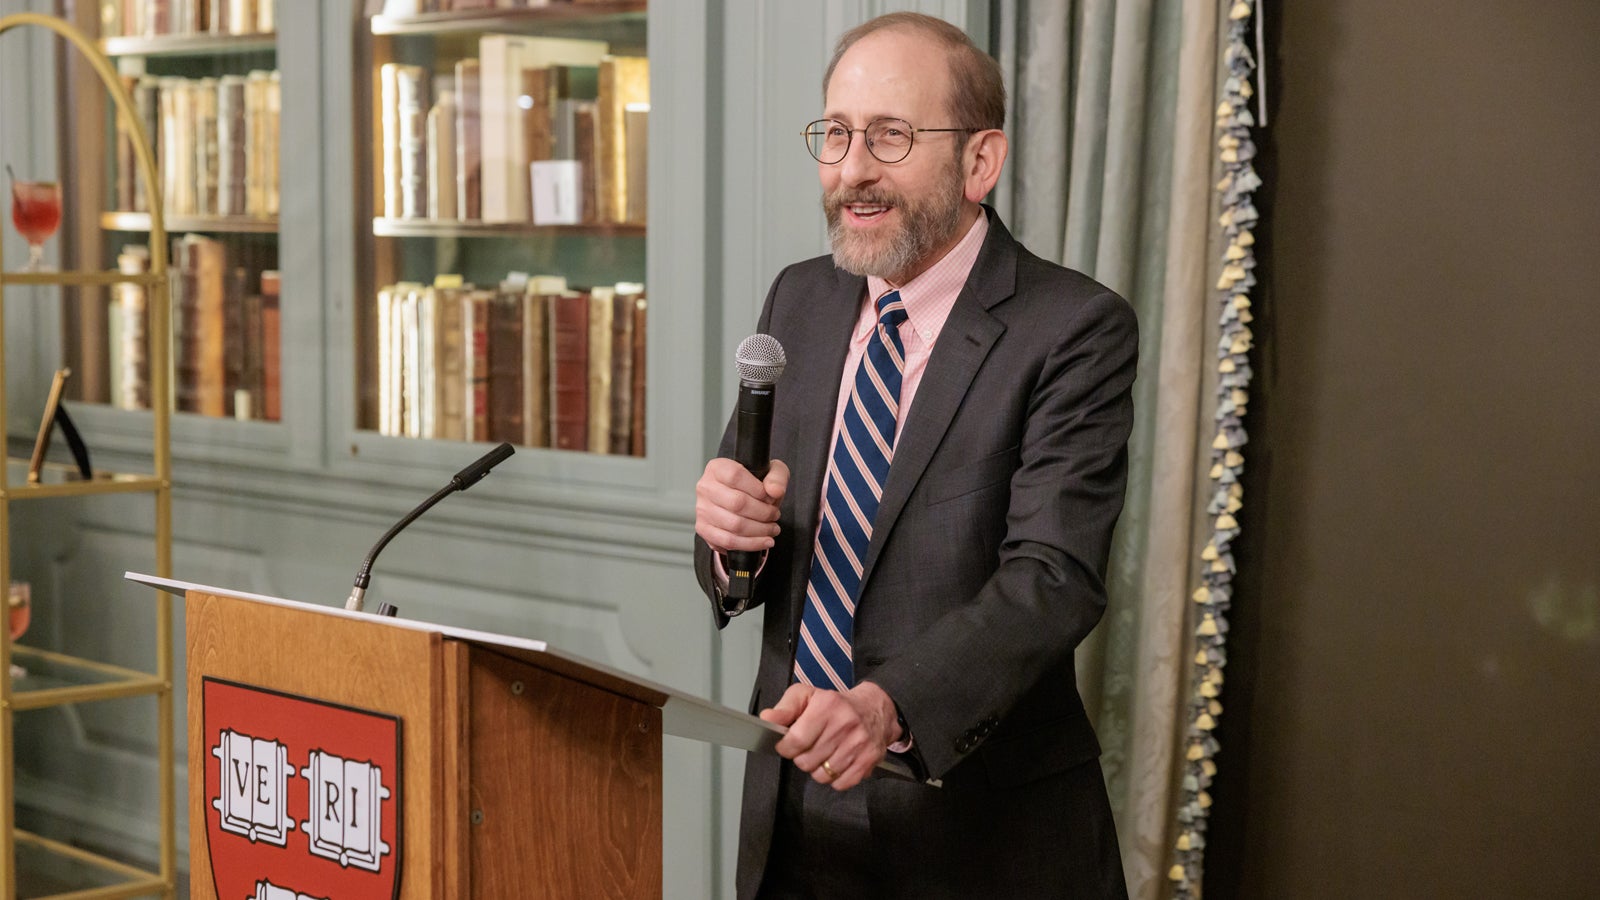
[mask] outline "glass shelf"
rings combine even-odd
[[[642,32],[645,26],[647,2],[585,2],[581,3],[555,3],[542,7],[519,9],[467,10],[405,16],[374,16],[370,21],[371,33],[375,35],[408,35],[483,32],[557,34],[567,35],[562,26],[576,26],[587,32],[600,27],[611,31],[634,24]]]
[[[161,487],[160,479],[153,475],[109,472],[96,472],[93,479],[83,479],[74,465],[46,462],[41,471],[41,480],[37,483],[27,483],[25,474],[28,460],[10,457],[6,495],[9,500],[35,499],[47,497],[80,496],[120,493],[154,492]]]
[[[12,678],[12,708],[19,711],[117,698],[159,694],[168,686],[157,676],[135,670],[20,645],[13,645],[12,661],[26,670],[26,675]]]
[[[228,54],[246,54],[276,50],[276,37],[274,33],[240,35],[197,35],[187,34],[146,37],[123,37],[105,38],[100,41],[101,49],[109,56],[212,56]]]
[[[379,237],[504,237],[549,234],[561,234],[614,237],[644,237],[647,233],[646,226],[616,223],[589,225],[537,225],[530,223],[487,223],[476,221],[382,218],[373,219],[373,235]]]
[[[98,900],[135,897],[161,893],[167,886],[158,875],[55,841],[18,829],[13,832],[16,858],[16,896],[43,900],[92,897]]]
[[[275,217],[215,216],[189,215],[170,215],[163,220],[167,232],[247,233],[258,234],[278,234],[280,221]],[[109,231],[132,232],[148,232],[151,228],[151,215],[145,212],[114,211],[101,213],[101,229]]]

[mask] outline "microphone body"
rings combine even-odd
[[[487,475],[492,468],[514,453],[514,449],[510,443],[502,443],[452,477],[451,482],[426,499],[389,529],[375,544],[364,559],[357,573],[352,591],[345,604],[345,609],[351,611],[362,611],[365,593],[370,581],[370,572],[377,557],[390,541],[412,522],[451,493],[465,490]],[[393,606],[387,609],[379,611],[385,615],[394,615]]]
[[[759,479],[764,479],[770,468],[770,439],[773,415],[775,384],[787,362],[781,344],[768,335],[755,334],[742,341],[736,354],[736,361],[741,378],[735,414],[735,442],[734,459]],[[747,602],[752,598],[755,576],[763,557],[760,552],[732,551],[728,555],[729,584],[725,596],[729,600]]]
[[[770,469],[770,440],[774,395],[774,385],[757,384],[741,379],[735,418],[736,441],[734,459],[759,479],[764,479]],[[752,599],[755,573],[763,559],[763,553],[748,551],[730,551],[728,555],[729,584],[726,595],[729,599],[747,601]]]
[[[758,478],[764,478],[770,469],[770,439],[774,399],[774,385],[759,384],[741,380],[736,410],[736,438],[734,459]]]

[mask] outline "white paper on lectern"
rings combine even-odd
[[[123,578],[181,597],[191,590],[291,608],[317,614],[379,622],[387,626],[429,633],[517,652],[513,655],[537,654],[561,661],[564,669],[587,670],[605,676],[630,682],[668,697],[662,708],[663,732],[674,736],[737,749],[770,754],[786,729],[745,713],[620,670],[549,646],[541,641],[362,612],[354,612],[335,607],[215,587],[128,571]],[[877,767],[884,774],[916,780],[909,767],[898,759],[886,757]]]

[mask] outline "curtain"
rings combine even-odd
[[[1199,574],[1201,550],[1212,532],[1205,504],[1210,498],[1210,420],[1217,325],[1206,321],[1221,236],[1212,211],[1217,164],[1212,121],[1223,79],[1222,40],[1230,5],[1191,0],[996,0],[992,40],[1012,97],[1008,112],[1012,155],[994,201],[1016,235],[1034,252],[1091,275],[1128,298],[1139,314],[1141,338],[1127,500],[1114,542],[1107,616],[1078,654],[1079,684],[1097,727],[1131,898],[1149,900],[1173,893],[1174,843],[1188,833],[1177,820],[1195,792],[1186,790],[1184,750],[1191,727],[1191,672],[1196,645],[1189,599]]]

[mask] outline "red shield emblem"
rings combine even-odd
[[[399,718],[206,677],[203,681],[204,775],[208,848],[217,896],[223,900],[393,900],[400,890],[401,742]]]

